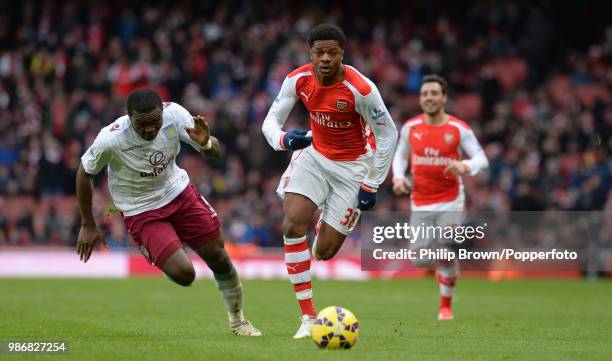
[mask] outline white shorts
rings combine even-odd
[[[280,180],[277,192],[282,199],[285,192],[300,194],[307,197],[322,209],[321,219],[342,234],[348,235],[354,223],[357,219],[356,211],[358,203],[357,197],[360,186],[367,174],[370,166],[371,155],[367,154],[355,161],[333,161],[320,154],[310,145],[309,147],[294,152],[290,163]]]
[[[448,226],[461,225],[464,219],[464,207],[465,199],[462,186],[455,201],[445,202],[421,206],[416,206],[413,202],[411,205],[411,212],[410,223],[411,227],[415,227],[419,226],[424,227],[437,227],[438,229]],[[431,232],[422,237],[418,237],[415,241],[410,244],[410,249],[430,248],[434,249],[446,246],[453,241],[439,237],[435,232]]]

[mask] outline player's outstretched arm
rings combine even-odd
[[[76,179],[76,191],[81,217],[81,225],[77,242],[77,254],[79,254],[80,260],[86,263],[89,259],[97,243],[101,242],[106,246],[106,242],[102,232],[97,226],[95,222],[92,210],[92,199],[93,189],[91,176],[85,172],[81,163],[78,169]]]
[[[190,138],[194,141],[199,144],[204,154],[209,157],[214,159],[218,158],[221,154],[221,150],[220,143],[217,138],[210,135],[210,129],[208,124],[204,117],[200,115],[193,116],[194,124],[193,128],[188,127],[185,129]]]

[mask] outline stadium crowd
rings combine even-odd
[[[165,101],[179,102],[194,114],[205,114],[224,147],[225,156],[211,163],[184,146],[179,162],[223,218],[226,235],[233,242],[275,247],[283,243],[280,235],[281,203],[274,191],[290,154],[274,152],[265,142],[260,126],[287,72],[309,61],[305,34],[319,22],[334,22],[343,27],[348,37],[344,62],[353,65],[376,83],[398,128],[404,120],[419,114],[418,92],[422,75],[438,72],[450,81],[449,111],[470,123],[489,156],[490,169],[477,177],[465,179],[469,210],[611,210],[612,92],[612,28],[591,1],[561,2],[476,2],[466,5],[436,1],[385,7],[384,3],[357,2],[332,4],[287,5],[280,2],[262,6],[255,1],[194,2],[178,0],[149,3],[110,2],[106,7],[93,2],[49,1],[3,2],[0,6],[0,245],[74,245],[79,222],[75,196],[75,174],[81,155],[101,128],[125,113],[125,100],[130,90],[145,86],[156,89]],[[127,234],[119,216],[110,213],[105,177],[97,177],[96,211],[108,229],[111,246],[126,247]],[[409,200],[394,197],[387,183],[380,191],[378,209],[408,209]],[[288,122],[291,127],[308,127],[304,108],[294,111]],[[578,24],[573,19],[583,17],[589,19]]]

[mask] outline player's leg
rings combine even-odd
[[[436,270],[436,278],[439,286],[440,300],[438,318],[440,320],[453,320],[454,316],[451,305],[456,282],[459,274],[459,263],[456,258],[451,260],[442,259],[437,261]],[[462,224],[464,215],[463,211],[464,203],[463,193],[454,201],[443,204],[440,212],[437,212],[436,217],[437,217],[436,224],[441,227],[452,226],[457,226]],[[441,246],[450,250],[450,247]]]
[[[329,160],[325,160],[326,164],[325,168],[326,176],[331,185],[329,195],[325,201],[321,215],[317,226],[318,230],[313,243],[313,255],[315,259],[328,260],[335,256],[347,237],[355,227],[360,217],[361,212],[358,208],[358,201],[357,197],[359,188],[368,170],[368,163],[362,160],[347,162],[336,162]]]
[[[317,205],[304,195],[293,193],[284,193],[283,210],[284,214],[282,227],[283,233],[286,267],[298,301],[302,315],[302,324],[294,336],[294,338],[303,338],[309,336],[313,321],[317,313],[312,300],[313,296],[310,270],[311,266],[311,261],[307,238],[307,233],[308,227],[317,208]]]
[[[432,235],[424,232],[416,232],[417,235],[415,239],[411,239],[410,242],[409,249],[415,252],[416,255],[412,262],[415,267],[427,270],[435,270],[438,263],[425,253],[421,258],[422,250],[428,250],[435,251],[435,240],[430,236]],[[435,226],[435,212],[427,210],[429,208],[421,207],[416,207],[413,203],[410,215],[410,226],[414,229],[426,229]]]
[[[169,217],[179,237],[203,259],[211,269],[227,310],[231,329],[235,334],[245,336],[258,336],[262,333],[256,329],[243,317],[242,306],[242,286],[237,273],[224,247],[222,235],[220,231],[221,223],[216,212],[192,184],[190,185],[181,199],[180,206],[174,214]]]
[[[437,266],[436,276],[439,287],[440,297],[440,301],[438,319],[441,320],[452,320],[454,317],[451,306],[454,289],[459,273],[459,265],[457,259],[451,261],[445,260],[439,260]]]
[[[347,236],[347,235],[341,233],[325,222],[321,222],[321,225],[317,237],[316,245],[313,249],[313,256],[318,260],[331,260],[339,250]]]
[[[137,245],[139,250],[151,264],[160,268],[169,279],[182,286],[189,286],[193,281],[195,277],[195,271],[192,264],[183,247],[175,230],[169,222],[164,220],[159,219],[160,216],[157,211],[150,211],[137,216],[125,217],[124,221],[129,231],[131,237]]]
[[[316,315],[316,311],[314,307],[310,269],[311,265],[310,253],[307,241],[307,231],[315,211],[325,200],[329,192],[329,185],[326,180],[321,166],[315,157],[316,153],[311,146],[301,151],[294,152],[291,162],[281,179],[277,192],[283,199],[283,237],[285,252],[285,260],[288,273],[302,313],[301,324],[293,338],[302,338],[310,336],[310,331]]]
[[[190,243],[197,247],[196,252],[206,263],[213,273],[214,279],[221,294],[226,308],[231,329],[234,334],[244,336],[260,336],[261,332],[251,325],[249,321],[244,318],[243,311],[243,289],[237,272],[229,256],[224,247],[223,235],[216,231],[213,239],[205,237],[194,240]]]
[[[195,270],[189,257],[182,247],[181,243],[177,239],[177,245],[170,248],[173,249],[177,248],[171,256],[170,256],[165,260],[161,260],[162,263],[158,266],[170,280],[182,286],[190,286],[195,278]]]

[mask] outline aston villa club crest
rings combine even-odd
[[[444,140],[447,144],[451,144],[454,140],[455,136],[453,133],[450,133],[446,132],[448,133],[444,133]]]
[[[339,111],[345,111],[348,107],[348,101],[346,100],[337,100],[336,102],[336,106]]]
[[[168,140],[176,140],[178,137],[178,135],[175,128],[172,125],[165,129],[165,133]]]

